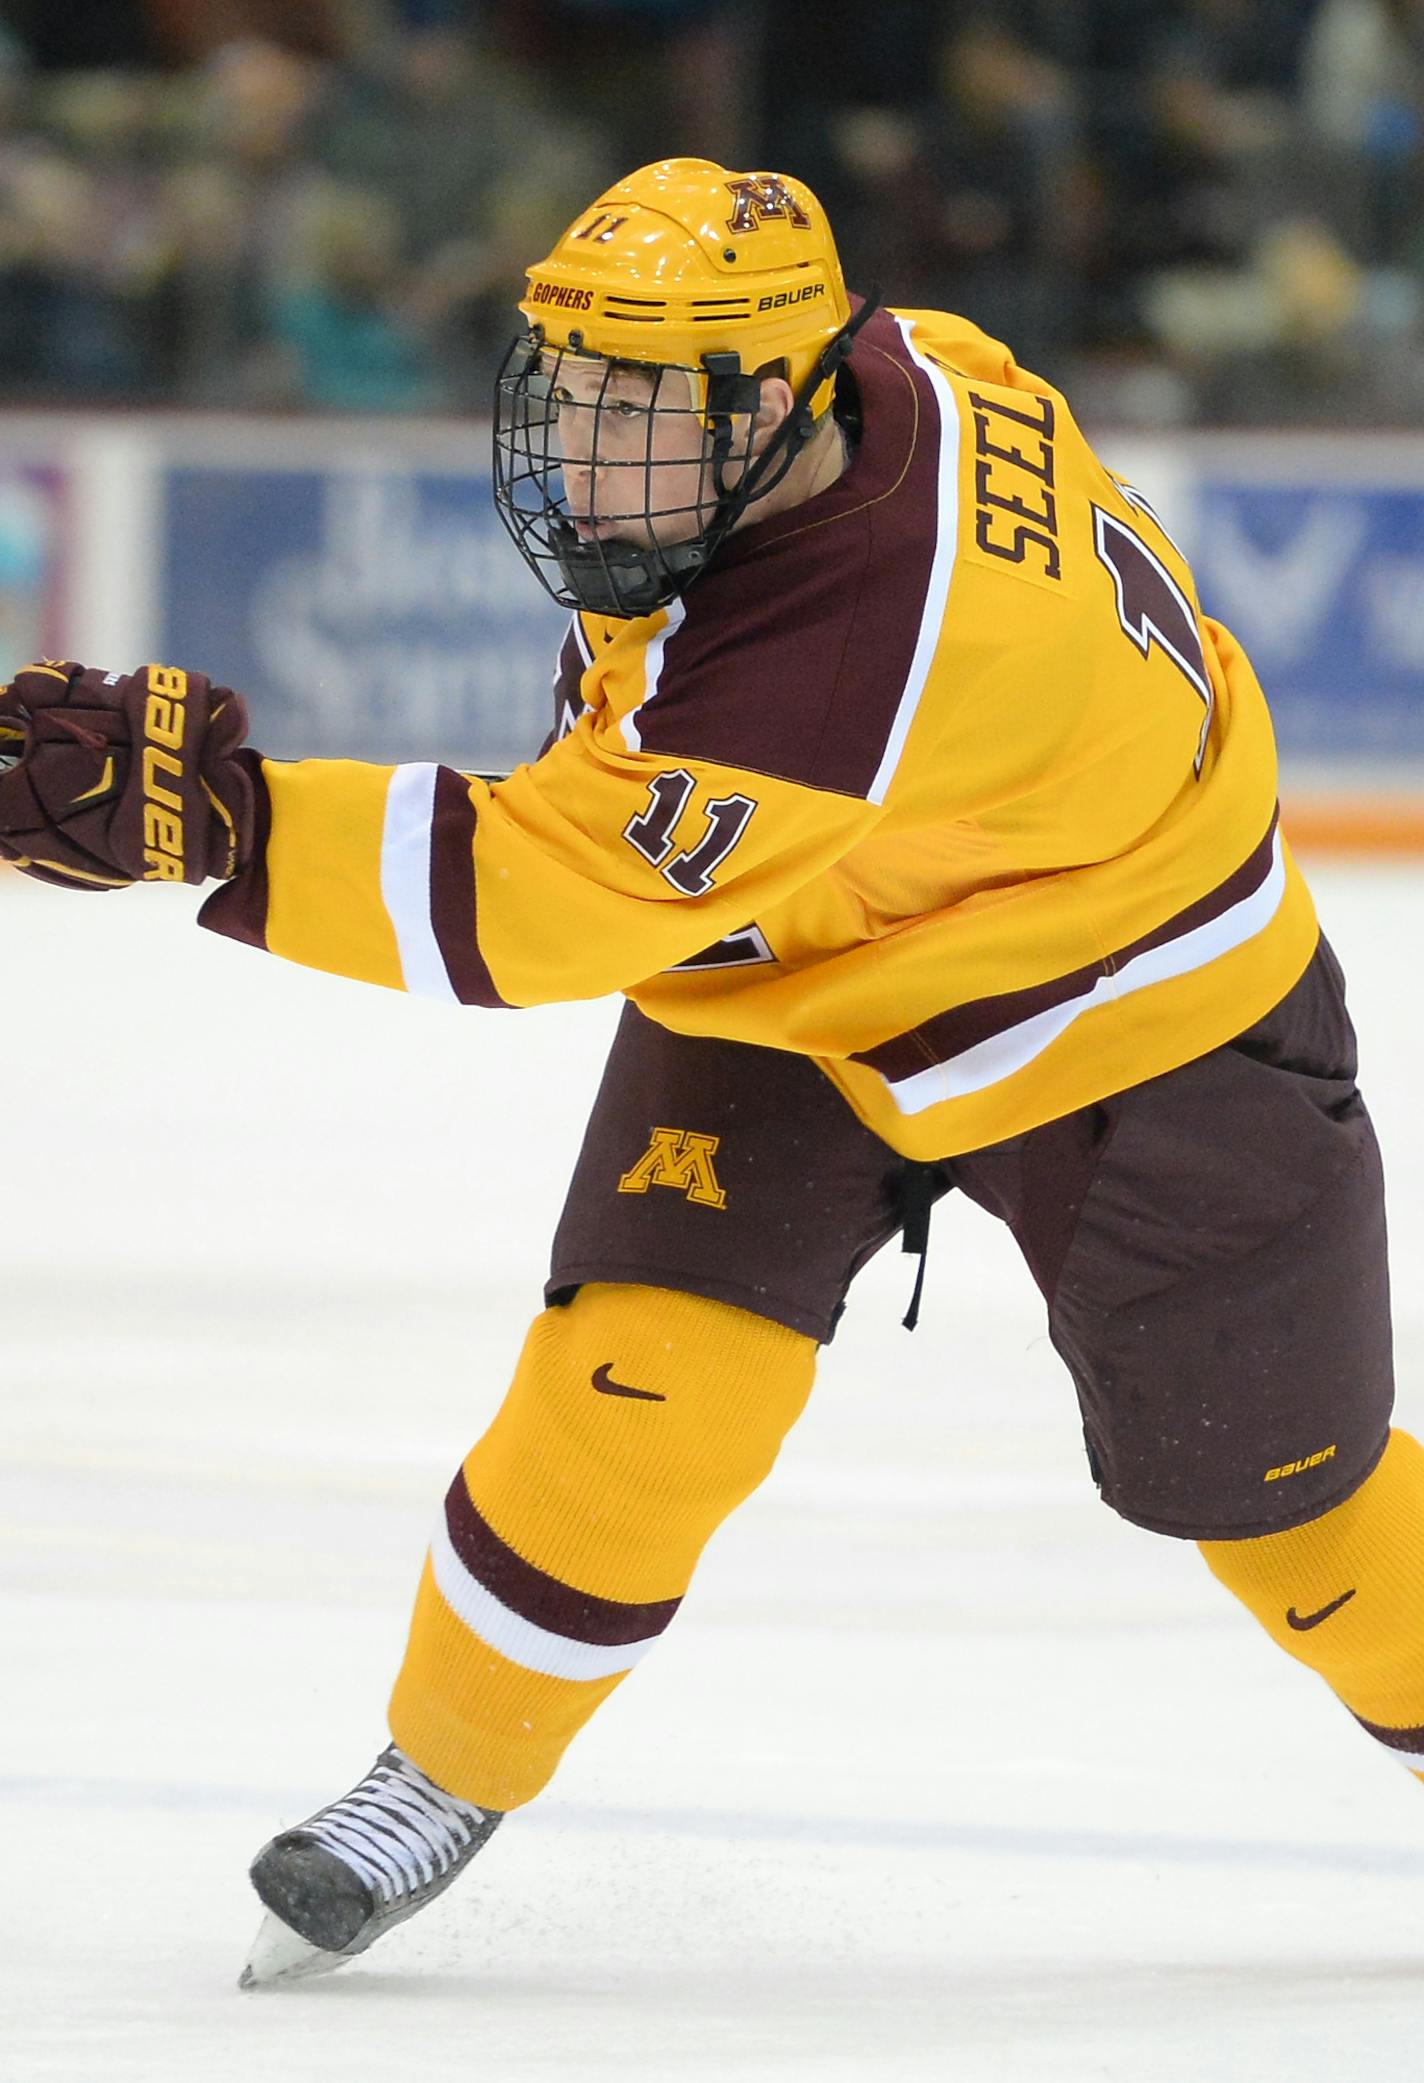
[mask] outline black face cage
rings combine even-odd
[[[751,457],[752,422],[760,401],[761,378],[743,373],[738,353],[708,353],[700,363],[707,382],[705,413],[695,401],[696,373],[661,365],[611,360],[582,351],[577,332],[566,349],[547,348],[539,326],[515,338],[501,365],[495,385],[493,479],[496,510],[524,559],[551,597],[566,607],[621,619],[647,615],[681,594],[704,569],[749,504],[779,485],[814,429],[810,400],[849,354],[853,338],[877,304],[872,296],[827,346],[788,414],[758,457]],[[566,364],[601,369],[596,393],[575,398],[562,382]],[[682,475],[685,488],[677,505],[654,505],[654,485],[669,486],[673,472]],[[628,396],[626,378],[634,373],[647,381],[635,398]]]

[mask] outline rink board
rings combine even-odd
[[[253,741],[273,755],[440,760],[500,772],[535,753],[550,724],[552,667],[565,622],[508,542],[490,503],[489,428],[481,422],[272,421],[155,415],[105,419],[6,414],[0,484],[0,677],[22,661],[42,630],[44,650],[120,666],[159,656],[240,687],[253,708]],[[1424,436],[1110,434],[1100,441],[1105,458],[1140,487],[1192,557],[1204,611],[1227,624],[1252,657],[1273,706],[1295,830],[1318,848],[1424,851]]]

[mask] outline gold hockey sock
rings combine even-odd
[[[1202,1542],[1201,1550],[1214,1574],[1246,1604],[1280,1646],[1321,1675],[1368,1732],[1418,1776],[1424,1777],[1424,1450],[1410,1434],[1395,1430],[1377,1467],[1361,1487],[1336,1508],[1299,1528],[1250,1540]]]
[[[767,1474],[812,1385],[817,1347],[812,1339],[740,1309],[670,1290],[596,1283],[534,1320],[505,1403],[453,1482],[422,1574],[406,1656],[389,1709],[396,1743],[439,1787],[482,1807],[507,1810],[529,1800],[545,1785],[572,1737],[669,1624],[709,1535]]]

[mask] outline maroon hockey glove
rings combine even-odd
[[[0,697],[0,857],[39,879],[82,890],[121,887],[140,881],[200,882],[237,873],[252,849],[254,788],[241,747],[248,721],[243,698],[197,674],[155,664],[125,676],[66,662],[47,661],[21,669]]]

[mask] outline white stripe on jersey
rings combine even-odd
[[[398,766],[392,773],[386,797],[380,872],[382,899],[395,934],[405,989],[411,994],[459,1004],[440,951],[431,917],[431,853],[433,813],[437,768],[432,762]]]
[[[471,1574],[454,1549],[442,1515],[431,1542],[431,1562],[436,1583],[451,1610],[479,1639],[520,1667],[551,1677],[583,1681],[596,1680],[630,1670],[661,1637],[657,1635],[628,1645],[590,1645],[538,1627],[509,1608]]]
[[[943,632],[948,593],[957,554],[959,503],[958,489],[960,417],[956,396],[941,371],[914,348],[910,321],[898,317],[895,322],[916,365],[927,375],[934,392],[939,414],[939,452],[937,482],[937,538],[915,651],[882,760],[866,797],[871,803],[883,804],[899,763]]]
[[[1273,841],[1272,866],[1258,889],[1211,921],[1132,958],[1110,977],[1101,977],[1082,995],[1038,1014],[948,1060],[886,1085],[901,1113],[919,1114],[940,1102],[982,1091],[1022,1070],[1042,1054],[1086,1011],[1154,984],[1201,969],[1263,931],[1278,910],[1285,891],[1285,872],[1279,831]]]
[[[645,679],[643,696],[634,709],[622,718],[622,732],[627,750],[635,752],[643,750],[635,709],[645,706],[657,693],[663,667],[665,646],[670,637],[682,625],[687,610],[681,599],[675,597],[665,607],[666,622],[650,641],[645,654]]]

